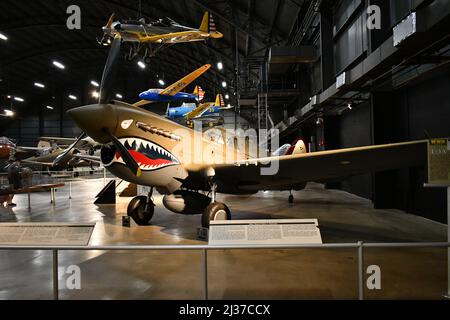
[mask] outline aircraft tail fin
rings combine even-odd
[[[193,94],[197,96],[197,101],[202,101],[204,97],[205,93],[205,92],[202,88],[201,86],[195,86],[195,88],[193,92]]]
[[[202,74],[208,70],[211,66],[210,64],[206,64],[201,67],[169,86],[160,92],[161,95],[167,95],[172,96],[179,92],[192,82]]]
[[[302,139],[297,139],[291,146],[286,153],[287,155],[292,154],[292,155],[299,154],[307,153],[306,145]]]
[[[199,28],[200,31],[207,33],[213,38],[220,38],[224,35],[217,31],[216,27],[215,22],[212,15],[207,11],[203,14],[203,18],[201,24]]]
[[[221,108],[225,106],[225,105],[222,94],[217,94],[216,97],[215,104],[216,106],[220,106]]]

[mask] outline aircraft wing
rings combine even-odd
[[[169,86],[160,92],[161,95],[165,95],[172,96],[179,92],[183,89],[202,74],[208,70],[211,66],[210,64],[206,64],[201,67],[187,75],[181,79]]]
[[[204,103],[202,104],[201,104],[193,110],[185,115],[185,116],[187,119],[191,119],[199,117],[204,114],[207,109],[215,105],[213,104],[215,103]]]
[[[99,156],[95,156],[82,154],[74,154],[73,157],[79,159],[92,162],[96,162],[101,163],[101,160]]]
[[[44,150],[48,148],[46,147],[31,147],[21,146],[17,146],[16,148],[16,152],[26,152],[35,151]]]
[[[187,42],[192,41],[196,41],[205,40],[204,36],[201,36],[199,30],[191,30],[187,31],[184,31],[172,33],[155,35],[144,36],[138,35],[140,42],[151,42],[172,43]]]
[[[53,163],[51,162],[39,161],[24,159],[20,161],[22,161],[22,163],[26,163],[31,164],[47,166],[52,167],[53,165]]]
[[[75,142],[78,138],[57,137],[44,136],[39,138],[39,141],[45,141],[51,143],[55,143],[60,146],[68,146]],[[91,142],[85,139],[81,139],[77,145],[78,150],[79,149],[86,149],[90,148],[93,144],[91,138]]]
[[[38,138],[40,141],[53,142],[59,145],[69,145],[76,141],[76,138],[55,137],[46,136]]]
[[[227,187],[235,188],[241,191],[255,192],[261,190],[285,190],[293,188],[293,186],[312,181],[324,182],[330,180],[359,174],[418,166],[423,166],[427,164],[427,140],[402,143],[398,143],[374,146],[369,146],[284,156],[246,160],[230,164],[204,165],[201,169],[205,170],[209,167],[214,168],[218,184]],[[279,169],[272,175],[261,175],[261,169],[268,166],[261,163],[268,160],[278,160]]]

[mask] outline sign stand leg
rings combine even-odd
[[[450,186],[448,186],[447,189],[447,242],[450,242]],[[449,298],[450,300],[450,249],[448,246],[447,250],[448,252],[447,263],[447,280],[448,284],[447,289],[447,298]]]

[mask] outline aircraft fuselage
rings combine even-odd
[[[170,107],[168,110],[168,117],[172,119],[177,119],[181,118],[186,117],[186,115],[192,111],[197,107],[195,103],[186,103],[178,107]],[[212,102],[212,105],[205,110],[201,115],[201,117],[209,115],[218,113],[220,111],[220,107],[215,105]]]
[[[190,93],[183,92],[179,92],[172,96],[168,95],[162,95],[159,93],[161,90],[150,89],[139,94],[139,97],[144,100],[158,102],[166,102],[191,99],[192,100],[197,98],[197,95]]]

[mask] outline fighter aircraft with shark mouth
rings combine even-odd
[[[235,147],[204,139],[200,139],[200,148],[204,151],[201,161],[188,161],[199,155],[196,146],[188,141],[194,141],[196,133],[192,130],[154,113],[124,102],[112,100],[112,84],[120,51],[120,37],[116,37],[113,42],[104,69],[98,103],[74,108],[67,111],[69,115],[84,132],[76,140],[81,141],[86,133],[95,141],[101,145],[101,161],[113,175],[129,182],[151,187],[148,196],[137,196],[130,201],[126,212],[139,224],[148,224],[154,213],[154,204],[152,200],[153,187],[164,195],[163,203],[166,208],[174,212],[184,214],[202,214],[202,226],[208,227],[211,220],[231,219],[231,212],[225,204],[216,201],[216,193],[241,194],[252,194],[262,190],[302,190],[309,181],[325,182],[364,173],[416,166],[424,166],[427,162],[427,141],[414,141],[307,153],[303,151],[297,154],[270,157],[252,158]],[[278,169],[270,174],[262,174],[263,170],[268,168],[273,164],[278,164]],[[68,155],[75,146],[76,142],[64,151]],[[65,157],[64,153],[54,161],[56,163]],[[189,148],[180,148],[180,143],[189,145]],[[233,160],[228,162],[230,152],[232,152]]]

